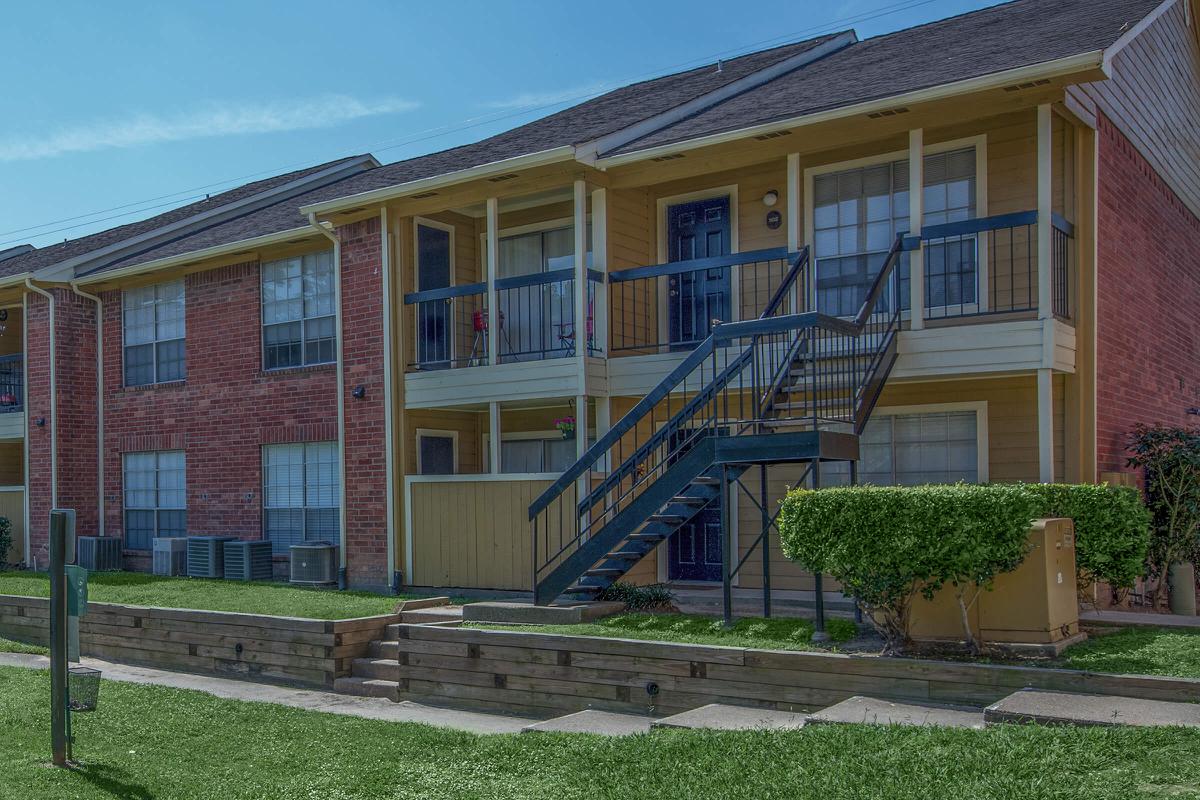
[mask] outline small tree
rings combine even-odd
[[[0,517],[0,570],[8,567],[8,555],[12,545],[12,540],[11,521],[6,517]]]
[[[1152,582],[1151,601],[1155,609],[1165,606],[1167,598],[1164,588],[1171,563],[1195,559],[1200,541],[1200,429],[1157,424],[1152,426],[1137,424],[1129,437],[1128,449],[1131,454],[1127,464],[1144,470],[1146,502],[1152,516],[1150,544],[1146,562],[1147,572]]]

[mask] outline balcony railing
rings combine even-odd
[[[626,269],[609,273],[609,298],[612,351],[628,354],[643,354],[691,349],[708,337],[716,323],[757,318],[767,306],[776,290],[784,281],[797,254],[788,252],[785,247]],[[775,315],[799,314],[809,293],[806,270],[803,277],[805,285],[788,292]]]
[[[906,238],[906,247],[915,250],[918,240],[923,244],[925,274],[924,315],[927,320],[988,315],[1036,312],[1039,304],[1037,211],[1026,211],[924,227],[920,235]],[[1051,277],[1053,314],[1067,320],[1071,315],[1070,289],[1073,269],[1073,225],[1056,213],[1052,218]]]
[[[19,412],[24,410],[23,402],[24,392],[23,354],[0,356],[0,413]]]
[[[498,360],[502,363],[569,357],[576,355],[580,333],[576,324],[576,284],[574,270],[568,268],[497,279],[495,283],[498,312],[494,328],[497,338]],[[480,282],[439,289],[410,293],[404,297],[405,304],[414,308],[416,325],[416,350],[413,368],[426,370],[485,365],[489,363],[489,339],[494,329],[487,305],[487,283]],[[603,285],[603,274],[589,269],[586,304],[585,345],[590,356],[600,352],[596,330],[597,287]]]

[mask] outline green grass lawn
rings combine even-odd
[[[18,653],[25,654],[46,655],[50,654],[48,648],[38,645],[24,643],[0,637],[0,653]]]
[[[161,577],[142,573],[124,572],[102,573],[89,574],[89,600],[133,605],[238,612],[319,619],[342,619],[391,613],[402,598],[355,591],[337,591],[290,586],[285,584]],[[24,571],[0,572],[0,594],[49,597],[49,582],[47,574]]]
[[[318,798],[336,800],[586,798],[590,800],[790,798],[888,798],[894,800],[963,797],[978,799],[1200,797],[1200,734],[1178,729],[1083,729],[1004,726],[986,731],[824,726],[793,732],[730,733],[665,731],[620,740],[578,735],[473,735],[416,725],[367,720],[220,699],[189,691],[104,682],[97,713],[75,716],[75,754],[82,767],[72,771],[49,768],[48,675],[42,671],[0,667],[0,727],[4,732],[4,769],[0,771],[0,797],[51,800],[117,798],[187,800],[285,800]]]
[[[783,650],[816,650],[811,640],[814,628],[811,620],[786,618],[739,618],[731,629],[725,628],[720,618],[699,615],[632,613],[622,613],[588,624],[568,625],[510,626],[472,623],[471,627],[507,629],[558,634],[631,639]],[[856,628],[848,619],[830,618],[827,622],[827,630],[835,643],[853,638]]]
[[[1159,628],[1128,628],[1118,632],[1091,637],[1086,641],[1067,650],[1054,665],[1066,668],[1114,673],[1156,675],[1195,678],[1200,678],[1200,631]]]

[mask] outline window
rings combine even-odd
[[[184,283],[180,280],[124,291],[123,296],[124,375],[126,386],[136,386],[182,380],[186,377],[184,339],[185,333]]]
[[[814,207],[813,214],[814,248],[817,266],[818,307],[825,313],[849,317],[857,312],[897,235],[909,230],[909,172],[907,159],[821,174],[813,178]],[[970,147],[924,156],[923,225],[928,226],[971,219],[976,216],[976,149]],[[926,242],[926,309],[975,302],[977,277],[976,248],[973,236]],[[904,254],[898,267],[902,308],[909,308],[908,254]]]
[[[160,537],[182,537],[187,535],[185,456],[182,451],[125,453],[123,457],[124,512],[125,520],[125,548],[133,550],[151,550],[153,539]]]
[[[576,462],[576,438],[565,439],[560,435],[548,436],[543,437],[525,438],[502,438],[500,456],[502,473],[558,473],[563,472]],[[490,443],[485,443],[484,453],[485,459],[490,458]],[[588,440],[588,447],[595,443],[594,436]]]
[[[333,251],[324,252],[267,262],[262,266],[262,303],[264,368],[268,370],[316,364],[332,363],[335,359],[335,329]]]
[[[336,442],[272,445],[263,447],[264,475],[264,537],[271,541],[276,554],[286,554],[290,546],[297,543],[316,540],[337,543],[340,538],[339,520],[338,453]]]
[[[877,412],[868,422],[861,439],[859,482],[863,484],[884,485],[913,485],[954,483],[960,481],[971,483],[980,482],[979,461],[980,451],[979,428],[979,411],[967,410],[923,413],[891,414]],[[837,462],[821,473],[828,485],[845,484],[848,479],[848,464]]]
[[[458,465],[457,448],[457,433],[450,431],[417,431],[417,442],[418,474],[429,475],[456,474]]]

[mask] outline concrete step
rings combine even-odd
[[[334,692],[355,696],[385,698],[399,703],[399,684],[395,681],[367,678],[354,676],[334,679]]]
[[[536,723],[523,728],[522,733],[586,733],[609,736],[623,736],[650,733],[652,718],[638,715],[589,709]]]
[[[855,696],[808,716],[808,724],[857,724],[927,726],[982,729],[985,725],[983,710],[976,708],[900,703],[862,696]]]
[[[398,681],[399,663],[395,658],[357,658],[352,661],[351,673],[355,677],[393,681]]]
[[[763,729],[780,730],[799,729],[805,724],[806,715],[798,712],[788,712],[759,708],[754,708],[715,703],[675,715],[656,720],[652,724],[652,728],[674,728],[728,730],[756,730]]]
[[[401,611],[400,616],[401,623],[408,624],[425,624],[437,622],[453,622],[462,620],[462,606],[443,606]]]
[[[1192,728],[1200,727],[1200,705],[1196,704],[1131,698],[1125,697],[1082,694],[1025,689],[1017,692],[984,709],[984,717],[987,725],[1009,722],[1049,725],[1106,726],[1180,726]]]

